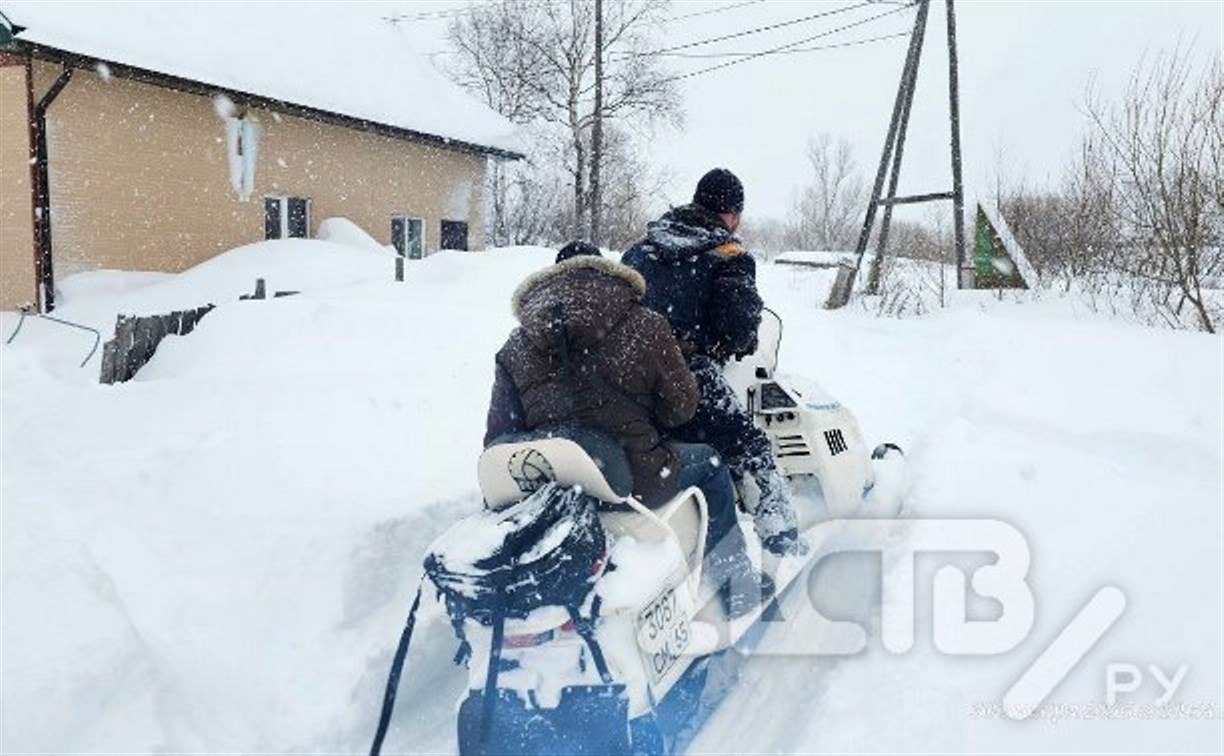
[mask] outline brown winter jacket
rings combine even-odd
[[[664,503],[675,491],[676,450],[663,439],[659,428],[671,428],[690,420],[699,400],[697,386],[666,319],[640,305],[646,285],[634,270],[601,257],[579,256],[536,272],[522,283],[513,295],[513,311],[520,323],[496,356],[496,373],[485,438],[486,446],[506,433],[575,424],[601,431],[620,441],[634,477],[634,493],[651,507]]]

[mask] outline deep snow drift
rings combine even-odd
[[[368,747],[393,646],[418,577],[424,546],[457,517],[479,506],[475,474],[495,351],[512,326],[508,294],[525,275],[550,261],[551,251],[531,249],[442,254],[409,263],[407,282],[396,284],[391,255],[316,241],[283,241],[248,246],[180,275],[93,273],[67,280],[59,316],[110,330],[116,312],[149,312],[214,302],[219,305],[189,337],[170,337],[134,382],[97,386],[97,358],[78,370],[90,337],[48,322],[29,320],[13,344],[2,348],[3,476],[3,751],[362,751]],[[949,308],[908,321],[820,311],[830,280],[826,272],[762,265],[765,299],[786,319],[781,372],[812,376],[856,412],[869,440],[897,440],[908,450],[913,476],[912,516],[1000,517],[1029,538],[1038,619],[1024,644],[995,657],[944,657],[930,646],[929,592],[919,587],[917,646],[899,657],[878,648],[847,659],[753,657],[691,748],[702,751],[1221,749],[1222,355],[1219,337],[1146,329],[1105,320],[1052,293],[999,302],[991,294],[953,293]],[[1104,667],[1113,661],[1188,670],[1174,700],[1214,706],[1215,719],[1010,721],[977,710],[1002,694],[1096,589],[1109,583],[1125,590],[1127,612],[1050,699],[1080,706],[1104,700]],[[429,607],[411,653],[388,750],[453,751],[453,707],[466,674],[448,664],[455,645],[437,607]],[[299,296],[238,303],[258,276]],[[1151,702],[1161,691],[1150,678],[1123,702]],[[761,643],[805,628],[784,624],[770,628]],[[6,336],[16,316],[0,318]]]

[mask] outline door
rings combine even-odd
[[[406,219],[402,217],[393,217],[391,223],[391,243],[393,247],[400,256],[406,255],[406,246],[405,242],[406,236],[405,223]]]
[[[440,248],[454,250],[468,250],[468,223],[459,221],[441,220]]]
[[[396,251],[401,255],[413,259],[420,259],[424,254],[423,223],[422,219],[403,216],[394,216],[392,219],[391,242]]]
[[[309,237],[310,213],[310,202],[308,198],[290,197],[286,199],[287,211],[286,235],[291,238],[305,238]]]

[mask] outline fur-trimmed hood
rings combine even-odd
[[[629,267],[602,257],[582,255],[545,268],[531,275],[518,286],[512,297],[513,313],[536,347],[550,352],[557,344],[558,328],[563,328],[565,339],[571,347],[589,347],[602,340],[630,309],[639,305],[646,290],[645,281],[639,273]]]
[[[534,289],[556,278],[578,270],[589,269],[614,278],[620,278],[635,290],[639,301],[646,291],[646,282],[638,272],[629,267],[603,257],[581,255],[542,269],[530,275],[517,287],[512,296],[512,306],[514,315],[521,323],[524,302]]]

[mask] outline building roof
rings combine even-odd
[[[41,2],[2,0],[0,9],[15,25],[25,27],[16,38],[48,54],[61,53],[216,88],[219,93],[244,95],[363,122],[469,149],[514,157],[523,150],[512,124],[443,76],[413,50],[405,34],[382,18],[379,7],[361,3],[201,2]]]

